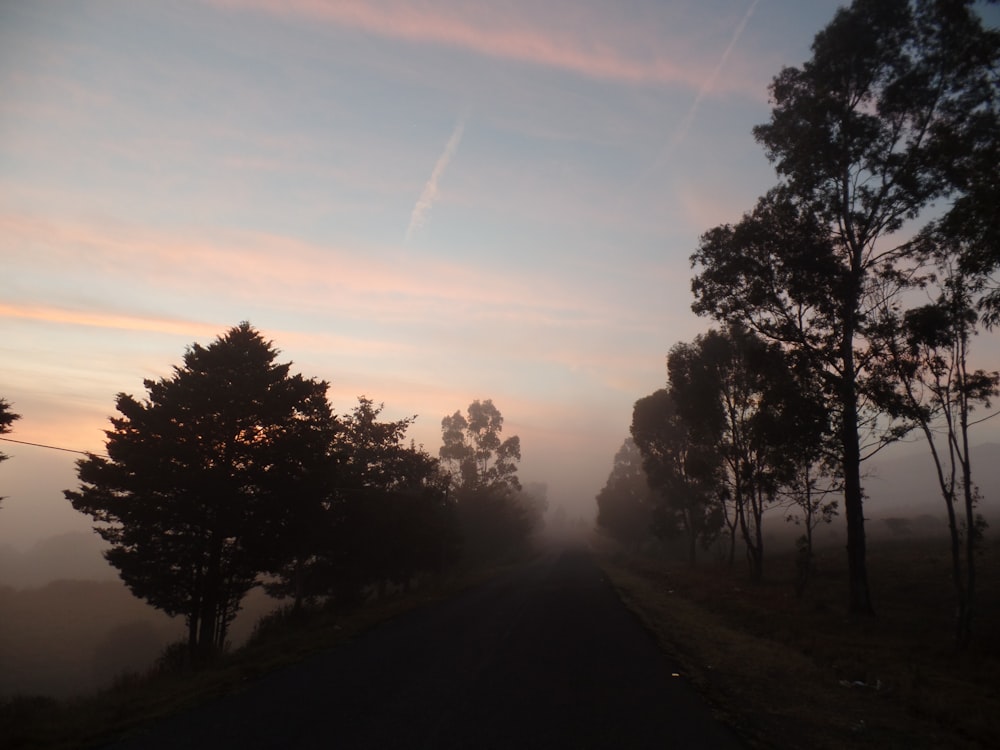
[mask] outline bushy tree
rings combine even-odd
[[[334,428],[325,382],[290,374],[290,363],[278,364],[278,350],[248,323],[242,323],[206,346],[192,344],[171,377],[143,381],[148,395],[143,401],[121,392],[115,402],[119,413],[106,433],[106,458],[92,454],[77,463],[81,489],[64,493],[75,509],[93,517],[98,533],[112,545],[105,555],[134,594],[167,613],[185,617],[191,655],[202,658],[225,645],[228,626],[260,573],[274,569],[288,552],[285,531],[303,523],[297,501],[317,463],[322,464]]]
[[[642,464],[642,454],[632,438],[626,438],[614,458],[613,466],[606,483],[596,497],[598,507],[597,524],[613,537],[625,543],[638,545],[652,536],[653,511],[655,498]]]
[[[706,433],[683,418],[673,394],[666,388],[636,401],[633,411],[631,434],[643,457],[643,466],[651,488],[657,493],[657,501],[653,511],[653,532],[662,539],[682,533],[686,540],[689,563],[695,564],[698,543],[707,546],[714,540],[721,526],[721,518],[715,490],[718,484],[719,455],[710,433]]]
[[[358,602],[372,586],[381,589],[391,583],[407,586],[418,572],[438,572],[455,559],[458,549],[458,535],[454,504],[447,497],[447,482],[436,460],[416,445],[405,443],[406,434],[416,417],[384,422],[380,418],[384,405],[362,396],[353,411],[339,420],[338,429],[329,447],[331,458],[324,500],[304,536],[307,554],[290,560],[267,586],[269,594],[280,598],[294,596],[297,609],[304,599],[323,598],[343,606]]]
[[[682,419],[697,432],[700,440],[715,446],[721,459],[718,490],[719,504],[730,535],[730,563],[733,558],[737,530],[744,543],[752,577],[758,579],[763,575],[764,545],[763,523],[765,511],[774,506],[780,489],[790,481],[807,449],[820,443],[825,425],[825,412],[811,395],[801,389],[790,360],[778,345],[767,341],[738,325],[719,331],[712,330],[688,344],[677,344],[668,355],[668,372],[671,391]]]

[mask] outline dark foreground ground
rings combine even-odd
[[[147,728],[112,746],[118,748],[543,748],[737,748],[743,745],[729,729],[717,722],[698,694],[681,678],[672,676],[676,670],[620,600],[587,551],[565,548],[448,601],[401,616],[337,648],[247,685],[245,690]]]

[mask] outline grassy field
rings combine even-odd
[[[379,623],[421,606],[450,597],[501,572],[503,567],[458,571],[428,581],[412,591],[372,601],[348,613],[315,612],[296,620],[275,616],[265,619],[246,645],[222,657],[212,667],[196,671],[181,669],[155,669],[146,674],[122,676],[112,688],[94,695],[66,700],[37,696],[19,696],[0,701],[0,748],[7,750],[58,750],[99,746],[137,726],[237,690],[249,680],[341,643]]]
[[[1000,566],[996,548],[985,551],[979,562],[979,593],[974,645],[961,655],[953,647],[954,596],[951,587],[949,561],[945,539],[872,539],[869,546],[869,571],[877,617],[853,617],[847,614],[846,555],[841,547],[818,552],[818,574],[800,599],[794,596],[792,556],[768,559],[764,582],[751,583],[742,564],[733,569],[713,561],[696,566],[630,553],[608,540],[596,536],[593,544],[602,565],[627,605],[636,613],[722,715],[758,748],[897,748],[1000,748],[1000,638]]]

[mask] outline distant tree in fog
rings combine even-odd
[[[794,478],[801,462],[817,453],[826,429],[827,416],[822,399],[802,386],[808,379],[797,377],[791,360],[776,343],[766,341],[738,324],[719,331],[712,330],[689,343],[674,345],[668,356],[668,380],[681,418],[699,439],[714,444],[721,459],[720,471],[713,475],[718,481],[720,505],[730,536],[729,560],[732,564],[737,530],[743,539],[752,578],[759,579],[763,576],[764,544],[763,524],[765,511],[777,504],[780,489]]]
[[[613,466],[606,483],[596,497],[598,507],[597,524],[615,538],[625,543],[638,544],[652,536],[652,523],[655,498],[642,465],[642,454],[632,438],[626,438],[614,458]]]
[[[439,455],[452,477],[454,487],[463,490],[489,490],[512,491],[521,489],[517,473],[517,465],[521,457],[519,436],[513,436],[502,441],[500,436],[503,428],[503,417],[491,399],[483,401],[475,400],[468,408],[466,417],[459,410],[442,420],[442,445]]]
[[[1000,373],[972,368],[968,359],[982,308],[990,315],[996,314],[996,298],[986,297],[990,305],[981,304],[984,281],[971,279],[960,262],[956,262],[949,240],[936,231],[926,233],[923,239],[938,264],[937,297],[929,304],[904,311],[885,310],[882,318],[880,346],[891,355],[885,358],[887,388],[891,386],[896,408],[913,420],[924,434],[932,458],[938,488],[945,503],[951,547],[952,579],[957,598],[956,645],[963,650],[971,640],[976,587],[976,559],[981,549],[986,522],[978,509],[982,496],[974,478],[970,446],[970,431],[977,421],[972,414],[977,406],[989,407],[1000,391]]]
[[[10,403],[5,399],[0,398],[0,435],[11,433],[11,426],[13,422],[20,418],[20,415],[12,412]],[[10,458],[0,450],[0,463]],[[0,500],[4,499],[0,496]]]
[[[716,537],[722,522],[716,491],[721,458],[710,433],[703,433],[698,426],[685,421],[671,392],[665,388],[636,401],[633,411],[631,434],[643,457],[643,467],[658,498],[653,513],[653,531],[659,538],[667,538],[682,533],[686,539],[689,560],[693,565],[696,561],[698,542],[707,547]]]
[[[75,509],[93,517],[98,533],[112,545],[105,555],[134,594],[171,615],[185,616],[189,650],[193,657],[205,657],[225,645],[228,626],[260,573],[274,568],[288,552],[285,530],[303,524],[303,504],[294,500],[307,491],[309,475],[325,464],[335,424],[326,396],[327,383],[290,374],[290,363],[277,364],[278,351],[247,323],[241,323],[206,347],[193,343],[171,377],[144,381],[148,397],[141,401],[125,393],[119,394],[106,443],[107,458],[92,454],[77,463],[81,489],[64,493]]]
[[[450,477],[451,491],[455,498],[461,525],[466,556],[481,559],[501,557],[523,546],[532,531],[533,517],[531,510],[518,499],[522,489],[517,474],[521,454],[519,436],[502,439],[503,417],[491,400],[475,400],[468,408],[466,416],[459,411],[442,419],[442,445],[439,452],[443,467]]]

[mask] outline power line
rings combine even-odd
[[[96,455],[106,457],[105,454],[95,453],[44,444],[26,441],[3,437],[0,437],[0,440],[8,442],[31,446],[72,453],[84,455]]]

